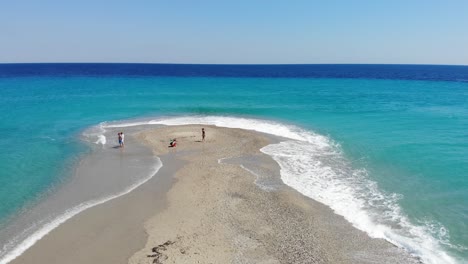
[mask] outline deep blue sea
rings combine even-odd
[[[374,237],[384,238],[420,257],[427,263],[468,263],[468,66],[394,65],[187,65],[165,64],[0,64],[0,229],[48,195],[71,175],[74,167],[92,150],[83,141],[83,133],[93,128],[124,127],[136,124],[175,124],[200,123],[257,130],[282,136],[291,140],[262,150],[273,157],[281,166],[283,181],[304,194],[327,205],[354,225]],[[0,264],[8,251],[0,244]]]

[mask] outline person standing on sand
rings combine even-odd
[[[120,132],[120,136],[121,142],[120,146],[123,147],[124,147],[124,133],[122,132]]]
[[[118,134],[118,143],[121,148],[122,146],[122,139],[120,131]]]
[[[202,129],[202,140],[204,143],[205,139],[205,131],[203,127]]]

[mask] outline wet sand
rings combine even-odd
[[[277,140],[263,134],[250,131],[205,126],[207,137],[205,142],[201,142],[201,125],[166,127],[147,130],[131,135],[150,147],[156,155],[160,156],[164,165],[156,176],[129,194],[84,211],[55,229],[11,263],[322,263],[418,263],[402,250],[381,239],[373,239],[350,225],[343,217],[335,215],[329,208],[302,195],[287,186],[279,184],[279,166],[268,156],[260,152],[260,148]],[[240,166],[243,162],[256,160],[258,172],[271,175],[272,189],[258,184],[258,177]],[[177,138],[178,144],[177,148],[167,148],[170,138]],[[229,162],[227,158],[234,158],[235,162]]]

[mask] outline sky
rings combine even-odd
[[[284,0],[137,0],[133,1],[125,0],[0,0],[0,63],[33,62],[124,62],[161,63],[259,64],[369,63],[396,64],[445,64],[468,65],[468,0],[460,0]]]

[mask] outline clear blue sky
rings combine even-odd
[[[293,0],[185,0],[125,0],[28,0],[0,0],[0,62],[147,62],[170,63],[384,63],[445,64],[459,64],[468,65],[468,0]]]

